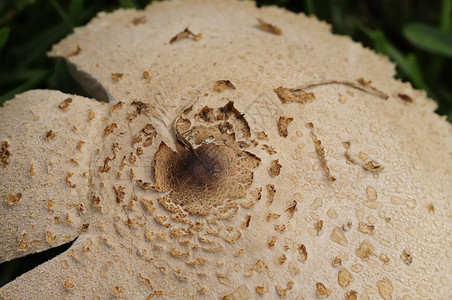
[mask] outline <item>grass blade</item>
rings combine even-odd
[[[392,61],[396,63],[400,71],[406,76],[411,77],[411,68],[405,57],[400,50],[399,50],[392,44],[388,40],[385,35],[383,31],[379,30],[372,30],[361,24],[357,24],[357,27],[373,41],[374,45],[376,51],[385,55],[389,57]]]
[[[81,21],[84,8],[84,1],[82,0],[71,0],[68,11],[68,14],[71,20],[73,21],[74,25],[78,25]]]
[[[452,28],[451,27],[452,6],[452,0],[443,0],[442,3],[441,23],[440,25],[442,29],[450,32]]]
[[[18,70],[15,72],[10,72],[4,71],[0,72],[0,86],[6,87],[5,86],[13,84],[18,83],[31,79],[31,78],[43,76],[44,74],[48,73],[48,70],[44,69],[27,69],[23,70]]]
[[[412,43],[419,48],[432,53],[449,57],[452,57],[452,33],[442,29],[431,26],[427,24],[421,23],[409,23],[403,27],[403,32],[404,36]]]
[[[16,95],[23,92],[33,88],[37,86],[42,82],[49,76],[51,72],[49,71],[44,73],[39,76],[34,77],[30,78],[30,79],[17,87],[7,92],[0,96],[0,106],[2,106],[4,102],[12,98]]]
[[[51,45],[55,43],[66,34],[69,32],[64,24],[59,24],[56,26],[48,29],[40,33],[39,33],[27,42],[23,44],[21,49],[23,54],[24,58],[17,63],[16,69],[21,69],[30,65],[41,57],[45,57],[46,52],[51,49]]]
[[[305,0],[305,13],[308,15],[315,15],[316,13],[315,5],[314,0]]]
[[[8,27],[4,27],[0,29],[0,51],[4,45],[5,44],[7,40],[9,35],[9,31],[10,31]]]
[[[57,0],[50,0],[50,2],[55,10],[61,18],[66,25],[70,31],[72,31],[74,27],[74,25],[71,19],[58,2]]]
[[[410,68],[410,76],[413,82],[413,84],[416,88],[423,89],[427,90],[430,94],[432,94],[428,86],[423,77],[421,68],[418,60],[416,56],[410,53],[407,57],[407,62]]]
[[[122,8],[136,8],[136,7],[135,3],[131,0],[119,0],[119,2]]]

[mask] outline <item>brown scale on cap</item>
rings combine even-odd
[[[74,48],[73,52],[72,50],[67,56],[69,57],[71,56],[75,56],[79,54],[81,54],[79,53],[83,50],[82,49],[78,44],[75,50]]]
[[[65,110],[72,102],[72,98],[66,98],[65,100],[61,102],[58,106],[61,110]]]
[[[112,80],[116,82],[120,80],[123,76],[125,74],[121,73],[112,73],[111,76]]]
[[[281,86],[278,87],[273,90],[277,95],[283,104],[294,102],[303,103],[314,100],[316,96],[312,93],[305,92],[304,90],[300,89],[295,89],[285,88]]]
[[[12,205],[18,203],[22,196],[22,194],[20,193],[13,193],[9,192],[7,197],[6,198],[6,202],[7,204]]]
[[[11,156],[12,155],[8,148],[9,148],[9,143],[6,141],[2,141],[2,143],[0,151],[0,163],[1,163],[3,168],[5,168],[8,163]]]
[[[190,28],[185,28],[185,30],[178,33],[178,34],[171,38],[169,43],[172,44],[179,40],[191,38],[195,41],[197,41],[201,39],[202,38],[202,34],[195,34],[188,29]]]
[[[320,296],[325,296],[329,297],[331,293],[331,291],[327,288],[326,288],[324,284],[320,282],[317,282],[316,285],[317,290],[317,294]]]
[[[136,26],[136,25],[143,24],[147,22],[147,20],[146,16],[142,16],[134,18],[133,19],[131,22],[131,24],[132,24]]]
[[[232,84],[230,80],[218,80],[220,81],[216,81],[214,85],[214,91],[218,92],[222,92],[228,89],[236,89],[236,87]]]
[[[293,121],[293,118],[289,118],[284,116],[280,116],[278,123],[278,132],[280,136],[286,138],[288,135],[288,128],[289,124]]]
[[[260,18],[257,18],[259,25],[260,29],[266,32],[268,32],[277,35],[282,35],[282,30],[277,26],[271,24],[265,21]]]
[[[409,96],[405,94],[401,93],[397,94],[397,96],[401,99],[406,102],[412,103],[413,101],[413,99]]]

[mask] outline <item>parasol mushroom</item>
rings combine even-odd
[[[76,78],[101,102],[49,90],[29,91],[6,103],[0,110],[0,209],[0,261],[4,262],[76,240],[68,250],[1,287],[0,297],[7,299],[53,298],[140,299],[160,296],[167,299],[275,299],[285,296],[290,299],[413,299],[422,298],[445,299],[451,295],[451,266],[452,126],[434,112],[435,103],[409,85],[394,79],[394,64],[346,37],[331,35],[330,26],[315,19],[274,7],[256,8],[252,2],[190,0],[154,3],[142,11],[122,10],[102,14],[53,47],[49,55],[67,60]]]

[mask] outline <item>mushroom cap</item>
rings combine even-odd
[[[394,79],[394,66],[385,58],[345,37],[331,34],[330,26],[313,18],[274,7],[256,8],[252,2],[192,0],[154,3],[142,11],[120,10],[107,14],[103,13],[55,46],[49,56],[65,58],[88,88],[100,87],[101,92],[94,95],[110,102],[103,103],[54,91],[31,91],[17,96],[0,109],[0,207],[0,261],[5,261],[56,246],[76,238],[72,246],[66,251],[0,288],[1,298],[120,298],[131,299],[160,296],[170,299],[218,298],[231,299],[275,298],[308,299],[327,297],[334,299],[401,299],[422,298],[445,299],[452,293],[451,270],[452,126],[433,112],[436,106],[424,93]]]

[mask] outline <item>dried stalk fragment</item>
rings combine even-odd
[[[260,29],[267,32],[277,35],[282,35],[282,30],[278,27],[269,23],[266,22],[260,18],[257,18],[257,20],[259,24]]]
[[[324,80],[326,81],[315,82],[306,84],[299,87],[297,88],[300,89],[305,89],[317,86],[333,84],[340,84],[352,87],[353,88],[361,90],[367,93],[378,97],[384,100],[388,99],[389,97],[387,94],[373,87],[368,84],[363,84],[357,83],[350,81],[344,80],[346,81],[336,80]]]
[[[321,146],[321,141],[317,139],[317,137],[311,130],[311,133],[310,134],[315,146],[317,152],[319,156],[320,161],[322,165],[326,171],[329,179],[331,182],[335,182],[337,180],[336,179],[333,175],[332,177],[330,169],[328,166],[325,154],[325,151],[322,145]]]

